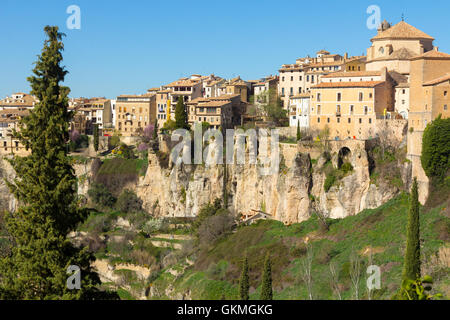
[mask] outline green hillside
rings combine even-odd
[[[307,256],[306,238],[313,253],[312,268],[312,294],[315,299],[338,299],[338,294],[331,289],[330,264],[334,265],[338,275],[338,286],[342,299],[351,299],[355,297],[351,279],[351,260],[352,255],[360,258],[359,299],[367,299],[366,280],[366,269],[371,251],[373,264],[380,266],[382,272],[381,289],[374,292],[373,299],[389,299],[398,288],[400,283],[407,221],[408,195],[403,194],[374,210],[366,210],[356,216],[330,221],[331,225],[328,231],[322,228],[318,220],[314,218],[299,224],[288,226],[276,221],[260,221],[250,226],[239,227],[236,232],[223,238],[210,247],[201,249],[193,265],[187,268],[181,275],[175,276],[168,272],[173,266],[165,268],[152,283],[161,293],[173,282],[174,291],[182,293],[190,290],[191,299],[236,299],[238,294],[238,283],[241,261],[246,251],[248,255],[250,273],[251,299],[258,299],[265,253],[269,252],[272,260],[274,299],[309,299],[308,291],[302,277],[303,263]],[[431,275],[435,281],[434,291],[443,293],[446,297],[450,296],[449,256],[438,259],[436,255],[445,246],[449,247],[449,235],[450,221],[448,208],[440,207],[421,212],[421,236],[423,240],[422,261],[427,274]],[[169,298],[162,295],[158,298]]]

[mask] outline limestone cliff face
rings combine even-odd
[[[7,185],[6,184],[5,179],[8,181],[12,181],[16,176],[14,170],[8,161],[4,157],[0,161],[0,210],[16,211],[17,207],[17,202],[13,195],[11,194]]]
[[[248,214],[255,210],[260,210],[269,213],[276,219],[288,224],[304,221],[310,217],[312,206],[311,199],[316,199],[318,206],[322,212],[332,218],[341,218],[356,214],[367,208],[376,208],[398,194],[400,190],[390,185],[381,183],[377,186],[370,183],[368,155],[363,144],[352,146],[352,151],[347,160],[352,164],[354,170],[335,184],[328,192],[324,191],[325,174],[319,169],[325,161],[321,158],[312,166],[309,154],[298,152],[295,145],[288,152],[282,148],[281,153],[285,161],[277,174],[261,175],[257,165],[218,165],[209,167],[204,165],[187,165],[171,166],[166,169],[161,168],[155,155],[150,153],[148,172],[135,189],[138,195],[143,201],[145,209],[158,216],[195,217],[202,206],[218,198],[223,198],[225,188],[228,208],[233,214]],[[401,169],[404,182],[408,184],[408,173],[410,168],[406,167]],[[332,164],[337,167],[340,160],[337,151],[332,156]]]

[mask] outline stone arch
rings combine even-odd
[[[342,165],[346,162],[352,163],[351,162],[351,150],[347,147],[345,146],[341,148],[340,149],[338,153],[338,169],[340,169]]]

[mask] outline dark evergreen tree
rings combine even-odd
[[[57,27],[48,26],[44,29],[47,35],[42,52],[33,70],[34,75],[28,78],[33,93],[39,100],[28,117],[23,118],[20,123],[20,132],[15,132],[18,139],[32,153],[25,157],[16,157],[10,161],[18,176],[12,181],[7,181],[9,188],[21,205],[16,212],[7,214],[7,228],[14,241],[14,246],[10,255],[0,261],[0,298],[7,299],[92,299],[100,296],[96,287],[100,282],[98,275],[90,269],[90,265],[94,258],[86,249],[76,248],[67,238],[67,234],[86,218],[88,213],[87,209],[80,209],[77,203],[76,178],[67,153],[66,143],[69,139],[68,127],[71,114],[68,110],[68,98],[69,88],[60,85],[68,72],[61,66],[63,49],[62,36]],[[67,285],[68,276],[67,271],[70,265],[78,266],[81,271],[81,289],[70,290]]]
[[[297,140],[298,142],[301,138],[300,123],[298,119],[297,130]]]
[[[241,275],[239,285],[239,299],[242,300],[249,300],[249,278],[248,261],[247,256],[246,256],[243,261]]]
[[[264,264],[264,268],[262,280],[262,284],[260,300],[272,300],[273,298],[272,285],[272,279],[271,266],[270,255],[268,254],[267,253]]]
[[[179,129],[179,128],[184,129],[189,129],[189,127],[187,121],[187,115],[185,106],[184,101],[184,96],[180,96],[176,105],[175,114],[175,118],[176,128]]]
[[[413,184],[410,197],[410,206],[408,215],[407,234],[407,242],[403,268],[402,278],[403,282],[402,286],[403,290],[407,281],[415,281],[420,278],[421,274],[420,249],[420,233],[419,210],[418,190],[417,181],[415,177]]]
[[[153,137],[152,135],[153,140],[157,141],[158,135],[158,122],[156,118],[155,120],[154,128],[153,133]]]
[[[94,147],[95,151],[98,151],[99,143],[99,133],[98,124],[94,124],[93,134],[94,142]]]

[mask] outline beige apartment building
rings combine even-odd
[[[278,76],[270,76],[257,81],[252,84],[253,90],[254,100],[254,104],[258,106],[259,105],[267,103],[275,103],[277,98],[278,80]]]
[[[156,94],[150,93],[140,95],[122,95],[117,97],[116,108],[116,128],[122,135],[127,137],[140,135],[142,130],[150,124],[154,124],[157,115],[156,108]]]
[[[314,130],[322,130],[327,126],[329,129],[329,139],[360,139],[362,140],[374,138],[377,132],[376,125],[376,119],[381,119],[385,118],[388,112],[394,112],[394,91],[395,81],[391,78],[386,69],[381,72],[339,72],[335,74],[331,74],[323,78],[321,83],[311,88],[310,124],[310,128]]]
[[[20,119],[30,114],[28,109],[17,109],[7,108],[0,111],[0,155],[8,155],[12,154],[21,155],[27,155],[28,152],[18,139],[14,138],[13,134],[15,129],[17,131],[19,130],[19,126],[18,126]]]
[[[322,50],[317,52],[315,58],[309,58],[311,57],[297,59],[295,64],[284,64],[279,71],[279,80],[278,93],[282,100],[285,108],[289,111],[289,97],[311,91],[312,86],[320,83],[320,78],[324,75],[341,70],[343,67],[345,62],[345,58],[337,54],[330,54],[328,51]]]
[[[436,50],[433,50],[411,59],[411,68],[410,87],[411,91],[410,100],[410,109],[408,121],[409,126],[407,147],[408,151],[408,157],[412,162],[412,173],[413,177],[417,177],[419,186],[419,200],[424,203],[428,195],[428,179],[422,168],[420,158],[422,150],[422,140],[423,132],[428,124],[441,114],[444,119],[450,117],[450,55]]]
[[[35,105],[35,104],[39,102],[37,98],[34,96],[24,93],[18,92],[20,93],[14,93],[10,96],[2,100],[0,100],[0,110],[13,109],[25,110],[26,109],[33,109]]]

